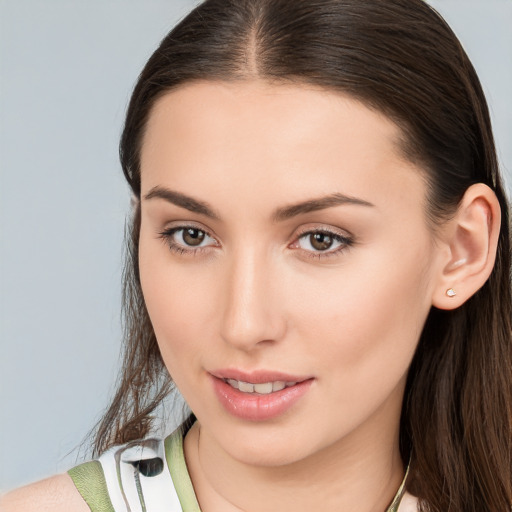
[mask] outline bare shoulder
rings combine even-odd
[[[36,511],[41,512],[90,512],[89,508],[75,487],[69,475],[65,474],[61,474],[49,478],[20,488],[10,492],[0,498],[0,512],[32,512]]]

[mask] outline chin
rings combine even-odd
[[[246,425],[242,428],[237,427],[225,428],[218,435],[212,432],[220,446],[229,456],[241,463],[253,466],[268,467],[277,467],[289,465],[305,459],[312,455],[321,448],[315,444],[314,432],[309,431],[304,426],[298,431],[280,424],[269,424],[255,423]]]
[[[255,467],[265,467],[269,468],[286,466],[297,462],[308,456],[306,453],[302,454],[297,452],[294,448],[283,446],[276,447],[275,445],[266,447],[264,446],[235,446],[231,445],[228,449],[231,456],[240,463]]]

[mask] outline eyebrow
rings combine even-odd
[[[335,193],[330,195],[314,199],[309,200],[277,209],[272,216],[273,222],[278,222],[286,220],[301,214],[317,211],[341,205],[355,205],[369,207],[375,207],[372,203],[352,196],[348,196],[340,193]]]
[[[195,199],[182,193],[158,186],[155,186],[143,197],[147,200],[158,198],[162,199],[177,206],[181,207],[195,213],[197,213],[216,220],[220,220],[220,217],[208,203]]]
[[[348,196],[340,193],[335,193],[330,195],[305,201],[298,203],[282,207],[275,210],[272,216],[273,222],[281,222],[302,214],[318,211],[337,206],[344,205],[353,205],[369,207],[375,207],[372,203],[352,196]],[[208,203],[191,197],[180,192],[174,191],[164,187],[156,186],[151,189],[143,198],[149,200],[156,198],[162,199],[177,206],[219,221],[220,217]]]

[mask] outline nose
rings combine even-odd
[[[245,250],[233,257],[226,269],[227,276],[223,287],[221,336],[225,342],[241,350],[250,351],[278,341],[283,338],[286,330],[286,319],[280,298],[279,279],[275,279],[277,271],[265,256],[254,251]]]

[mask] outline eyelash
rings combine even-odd
[[[344,235],[326,228],[319,228],[317,229],[307,229],[297,235],[295,241],[290,245],[297,246],[302,238],[317,234],[327,235],[332,238],[333,242],[337,242],[341,245],[335,249],[329,249],[325,251],[316,251],[302,250],[303,254],[308,258],[318,260],[326,258],[335,257],[346,251],[356,243],[351,235]]]
[[[343,235],[328,229],[309,229],[298,234],[294,242],[289,245],[294,246],[300,250],[298,246],[300,240],[305,237],[317,234],[321,234],[326,235],[332,238],[334,242],[340,243],[339,247],[333,250],[317,251],[301,250],[306,257],[317,260],[337,256],[351,247],[355,242],[352,236]],[[193,225],[183,225],[170,228],[159,233],[159,237],[164,241],[171,252],[181,255],[188,256],[197,256],[201,254],[211,246],[198,247],[194,249],[188,249],[184,246],[173,241],[173,236],[177,233],[189,229],[193,229],[201,232],[205,235],[215,240],[213,236],[206,230]]]
[[[188,256],[196,256],[202,253],[207,250],[208,246],[204,247],[198,247],[194,249],[188,249],[184,246],[177,243],[173,241],[173,237],[177,232],[186,230],[187,229],[193,229],[204,233],[207,237],[214,238],[207,230],[194,225],[182,225],[176,227],[170,228],[159,233],[159,237],[166,243],[171,252],[181,255]]]

